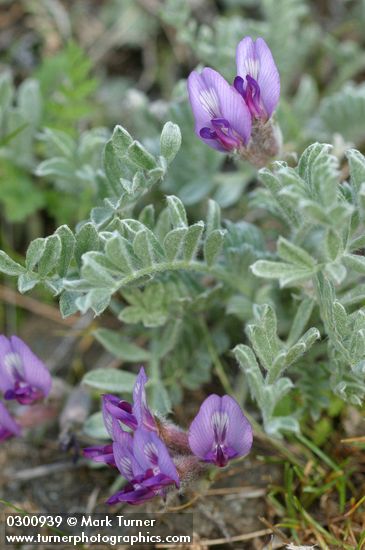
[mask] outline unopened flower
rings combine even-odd
[[[173,461],[165,445],[155,433],[138,427],[133,436],[125,431],[121,440],[113,443],[113,452],[118,469],[129,483],[120,491],[108,499],[108,504],[114,504],[120,502],[126,502],[130,504],[139,504],[151,499],[158,495],[164,496],[167,486],[174,486],[179,487],[179,477]]]
[[[234,81],[234,86],[244,99],[248,107],[253,118],[258,118],[266,122],[271,117],[278,103],[280,95],[280,79],[278,71],[270,49],[263,38],[259,38],[254,42],[251,37],[247,36],[238,44],[236,52],[237,75]]]
[[[7,439],[14,436],[19,436],[21,432],[20,428],[13,418],[11,416],[4,404],[0,400],[0,441]]]
[[[6,400],[15,400],[22,404],[29,404],[48,395],[50,391],[52,383],[51,375],[44,364],[19,337],[13,336],[9,339],[0,334],[0,389],[3,393]]]
[[[189,431],[189,442],[192,452],[202,460],[206,462],[212,463],[220,467],[225,466],[230,459],[241,457],[247,454],[251,450],[253,436],[251,426],[237,402],[231,397],[227,395],[220,397],[214,394],[206,398],[200,408],[199,412],[191,424]]]
[[[238,151],[246,146],[250,137],[251,129],[251,118],[249,109],[236,90],[217,72],[210,68],[204,68],[200,74],[194,70],[188,77],[188,93],[195,120],[195,132],[207,145],[219,151],[230,152]]]

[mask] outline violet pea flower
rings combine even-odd
[[[251,132],[251,118],[249,109],[236,90],[217,72],[210,68],[204,68],[200,74],[195,70],[189,75],[187,84],[189,97],[195,120],[195,131],[198,137],[212,148],[224,152],[233,152],[238,151],[246,146],[249,140]]]
[[[21,431],[20,427],[11,416],[4,404],[0,401],[0,442],[11,437],[20,435]]]
[[[129,482],[123,489],[108,499],[107,503],[111,505],[120,502],[126,502],[133,505],[140,504],[157,496],[164,496],[167,486],[174,486],[179,487],[180,483],[176,467],[165,445],[155,433],[139,427],[132,437],[131,433],[124,432],[121,438],[113,444],[113,452],[118,469]]]
[[[44,364],[19,337],[13,336],[8,339],[4,335],[0,335],[0,389],[3,393],[6,400],[15,400],[22,404],[30,404],[39,399],[45,397],[49,394],[52,383],[52,379],[48,370]]]
[[[251,449],[253,437],[251,425],[243,413],[239,405],[232,397],[225,395],[222,397],[212,394],[203,402],[197,415],[192,422],[189,431],[189,444],[193,453],[203,461],[208,462],[224,468],[230,459],[241,457],[247,454]]]
[[[259,38],[254,42],[251,37],[246,36],[238,45],[236,52],[237,75],[234,81],[234,86],[244,99],[248,107],[253,119],[256,118],[266,121],[270,118],[278,103],[280,95],[280,79],[278,70],[270,50],[263,38]]]
[[[104,424],[108,433],[113,441],[118,442],[125,439],[123,435],[124,431],[122,425],[134,431],[140,426],[150,431],[157,432],[158,430],[154,417],[148,407],[146,398],[145,385],[148,379],[142,366],[139,372],[133,390],[133,405],[124,400],[120,400],[119,397],[109,394],[102,395],[102,409]],[[85,457],[96,462],[101,462],[116,467],[116,463],[113,453],[113,445],[111,444],[88,447],[82,451]]]

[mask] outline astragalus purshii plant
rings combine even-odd
[[[240,407],[251,408],[271,438],[292,437],[327,411],[335,399],[360,407],[365,397],[365,279],[365,158],[357,149],[314,142],[303,151],[299,139],[297,156],[293,154],[293,143],[283,148],[276,119],[280,93],[279,71],[267,40],[246,36],[239,40],[236,53],[237,71],[222,75],[213,66],[195,70],[188,76],[186,97],[170,106],[171,121],[164,125],[159,139],[135,140],[123,126],[117,126],[105,144],[100,167],[93,163],[83,168],[97,190],[94,209],[74,229],[62,224],[52,235],[31,241],[23,264],[0,252],[0,271],[18,279],[19,292],[26,292],[42,284],[58,297],[62,316],[91,311],[98,317],[107,309],[123,324],[121,331],[97,327],[94,337],[118,359],[130,365],[144,365],[149,376],[149,406],[145,400],[143,370],[137,380],[131,369],[93,369],[84,376],[83,383],[103,393],[102,410],[87,421],[85,432],[108,440],[85,451],[89,458],[118,468],[129,483],[112,501],[140,502],[184,485],[185,470],[201,472],[247,454],[251,444],[250,429]],[[191,425],[175,426],[166,418],[187,390],[197,390],[214,378],[221,390],[206,398]],[[69,158],[70,142],[62,133],[47,129],[48,145],[58,152],[55,157],[42,162],[37,171],[38,175],[63,164],[62,150]],[[250,174],[250,193],[243,193],[241,166]],[[216,178],[223,191],[213,199],[208,195]],[[198,177],[192,168],[200,163],[205,164]],[[183,143],[178,123],[187,128]],[[134,392],[133,405],[123,396]],[[229,170],[217,172],[221,162]],[[237,185],[233,200],[230,185]],[[190,109],[194,115],[195,131],[190,117]]]

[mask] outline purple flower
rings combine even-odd
[[[204,68],[200,74],[195,70],[189,75],[187,84],[189,97],[195,120],[195,131],[199,138],[212,148],[225,152],[233,152],[245,147],[250,137],[251,131],[251,118],[249,110],[245,103],[235,89],[227,83],[225,79],[217,72],[210,68]]]
[[[220,467],[225,466],[229,460],[246,455],[251,449],[253,436],[251,426],[237,402],[231,397],[227,395],[220,397],[214,394],[206,398],[200,408],[199,412],[191,424],[189,432],[189,444],[193,453],[203,461],[212,463]]]
[[[113,444],[113,452],[118,469],[129,483],[120,491],[108,499],[108,504],[114,504],[120,502],[126,502],[130,504],[140,504],[158,495],[164,496],[167,487],[173,485],[179,488],[180,480],[175,465],[165,445],[155,433],[139,427],[133,435],[124,432],[121,438]]]
[[[255,42],[249,37],[245,37],[238,45],[236,51],[237,75],[234,81],[234,86],[244,99],[248,107],[253,118],[258,118],[264,120],[269,120],[278,103],[280,94],[280,78],[277,68],[270,50],[266,43],[262,38],[258,38]]]
[[[19,436],[21,432],[21,429],[11,416],[8,411],[4,404],[0,401],[0,441],[7,439],[14,436]]]
[[[122,423],[133,431],[140,427],[156,432],[158,431],[155,419],[148,407],[146,398],[145,385],[148,379],[142,366],[141,367],[134,386],[133,393],[133,405],[128,402],[110,394],[103,395],[102,402],[102,408],[104,424],[112,440],[116,442],[126,439],[123,434],[125,433],[121,425]],[[112,466],[116,466],[114,457],[112,444],[107,445],[88,447],[83,450],[84,456],[96,462],[101,462]]]
[[[6,400],[16,400],[22,404],[29,404],[49,394],[52,383],[51,375],[44,364],[19,337],[13,336],[9,339],[0,334],[0,389],[3,393]]]

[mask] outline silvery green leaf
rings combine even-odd
[[[140,222],[146,226],[148,228],[152,230],[154,228],[155,222],[155,211],[154,207],[152,204],[145,206],[140,213],[138,218]]]
[[[187,232],[187,227],[178,227],[170,231],[165,237],[163,245],[168,259],[172,260],[176,259],[180,257],[183,249],[185,236]]]
[[[235,357],[238,362],[240,367],[244,373],[248,378],[250,390],[255,399],[258,400],[262,394],[262,392],[264,385],[264,380],[259,366],[255,356],[251,348],[242,344],[235,347],[233,351]]]
[[[61,294],[59,302],[60,311],[63,318],[66,318],[74,314],[79,310],[76,304],[76,300],[79,296],[78,293],[66,290]]]
[[[55,234],[60,238],[61,244],[61,252],[59,261],[58,266],[58,273],[61,277],[65,276],[67,272],[74,254],[76,240],[74,235],[70,228],[66,225],[62,225],[56,230]]]
[[[51,176],[69,179],[74,177],[74,167],[69,159],[58,157],[54,157],[49,159],[42,161],[37,167],[35,172],[37,176],[43,177],[47,176]]]
[[[303,268],[300,268],[292,264],[262,260],[259,260],[250,267],[255,276],[271,279],[279,279],[281,287],[297,284],[312,277],[315,271]]]
[[[343,246],[341,236],[332,228],[328,228],[326,231],[325,240],[325,244],[327,256],[331,262],[335,261],[339,255],[343,254]]]
[[[130,159],[138,166],[146,170],[150,170],[156,168],[157,163],[153,155],[150,154],[140,142],[134,140],[128,148],[127,152]]]
[[[356,251],[360,249],[365,247],[365,234],[362,235],[358,237],[356,237],[350,242],[349,249],[352,251]]]
[[[287,341],[287,345],[290,346],[297,342],[302,334],[309,320],[313,310],[314,304],[314,300],[307,297],[303,299],[298,308],[291,326],[289,334]]]
[[[277,336],[277,324],[275,312],[271,306],[266,304],[255,308],[258,313],[258,324],[251,324],[246,327],[246,331],[256,354],[267,371],[271,369],[276,357],[282,348],[282,344]]]
[[[321,206],[313,201],[309,200],[303,200],[299,204],[301,209],[307,220],[316,223],[323,225],[331,224],[331,220],[326,212]]]
[[[345,153],[349,163],[350,173],[351,179],[351,183],[356,191],[360,191],[361,185],[365,183],[365,157],[358,151],[354,149],[349,149]]]
[[[76,299],[76,304],[79,310],[84,314],[90,309],[97,315],[100,315],[109,305],[111,297],[111,293],[109,289],[97,288],[89,291],[83,296]]]
[[[278,379],[271,387],[267,387],[269,392],[271,391],[274,396],[274,399],[277,404],[283,397],[289,393],[289,392],[294,386],[293,382],[289,378],[285,377]]]
[[[343,261],[348,268],[353,270],[356,272],[361,273],[365,273],[365,257],[363,256],[351,254],[347,254],[343,256]]]
[[[41,278],[43,278],[54,270],[58,264],[62,248],[61,241],[60,237],[56,234],[50,236],[45,239],[45,244],[43,252],[38,262],[38,273]]]
[[[117,125],[114,129],[111,139],[113,147],[117,154],[121,157],[127,153],[128,147],[133,143],[133,139],[126,129],[119,125]]]
[[[132,393],[136,378],[135,374],[120,369],[105,368],[101,369],[95,369],[87,372],[83,378],[82,383],[83,384],[101,391],[116,394]]]
[[[113,237],[107,241],[105,248],[106,258],[120,269],[123,273],[130,274],[134,273],[140,267],[140,262],[134,253],[133,248],[129,241],[117,233]]]
[[[114,265],[101,253],[93,251],[91,251],[84,254],[82,260],[81,274],[89,283],[98,287],[101,288],[115,289],[115,280],[113,276],[119,273]]]
[[[144,266],[150,266],[155,264],[163,255],[163,251],[156,238],[152,232],[146,228],[139,231],[135,236],[133,243],[133,248],[134,252]]]
[[[224,242],[225,231],[219,229],[215,229],[209,233],[204,242],[204,259],[210,267],[214,262],[221,250]]]
[[[298,172],[301,178],[305,180],[309,185],[311,187],[313,187],[312,176],[312,167],[316,160],[318,158],[324,154],[328,154],[332,147],[330,144],[325,144],[316,142],[312,144],[304,151],[299,160],[298,167]]]
[[[208,235],[213,231],[221,228],[221,210],[219,204],[215,201],[209,198],[208,203],[207,224],[207,228],[206,230]]]
[[[26,258],[25,263],[27,270],[32,271],[38,263],[44,251],[46,243],[46,240],[42,238],[38,238],[33,240],[28,247],[26,254]]]
[[[121,181],[122,176],[123,177],[124,173],[121,162],[122,162],[118,156],[111,139],[106,144],[104,149],[103,158],[103,162],[105,173],[110,184],[112,190],[116,196],[119,196],[122,188]]]
[[[0,250],[0,272],[4,273],[7,275],[14,276],[22,274],[25,270],[25,268],[10,258],[4,251]]]
[[[307,268],[311,269],[315,264],[315,260],[303,249],[295,245],[286,239],[281,236],[278,241],[278,245],[277,247],[280,258],[301,268]]]
[[[312,327],[299,339],[298,343],[304,343],[307,351],[318,339],[320,339],[320,333],[318,329],[314,327]]]
[[[338,185],[339,181],[338,160],[334,155],[328,154],[326,146],[324,144],[323,151],[313,161],[310,166],[310,185],[315,194],[323,205],[326,207],[330,207],[337,202]]]
[[[348,328],[348,317],[345,309],[340,302],[336,301],[333,304],[333,320],[335,324],[336,331],[342,335],[346,335]]]
[[[352,357],[355,362],[359,361],[364,360],[365,356],[365,330],[363,329],[355,332],[351,335],[350,342],[350,352]],[[365,374],[365,369],[364,372]]]
[[[356,286],[355,288],[351,289],[344,294],[340,299],[341,303],[344,305],[353,305],[359,303],[365,302],[365,283]]]
[[[24,293],[32,289],[39,283],[39,279],[38,274],[30,273],[24,273],[19,276],[18,281],[18,288],[19,292],[23,294]]]
[[[120,359],[130,362],[144,362],[149,360],[150,356],[149,352],[146,350],[129,341],[118,332],[103,328],[100,328],[92,332],[98,342],[102,344],[105,349]]]
[[[90,251],[94,250],[98,250],[100,245],[99,237],[97,231],[95,227],[92,223],[87,223],[82,226],[80,230],[76,235],[75,259],[80,266],[81,264],[81,258],[84,253]]]
[[[40,122],[42,113],[42,97],[38,80],[28,78],[22,82],[18,90],[18,105],[20,110],[26,119],[30,121],[31,125],[36,128]]]
[[[168,208],[170,219],[171,224],[174,228],[179,227],[186,227],[188,224],[185,208],[183,204],[179,198],[175,196],[168,196],[167,199]]]
[[[185,236],[183,248],[183,254],[184,260],[188,261],[192,261],[195,257],[197,253],[199,247],[200,241],[204,228],[204,223],[201,221],[195,224],[190,226],[187,231]]]
[[[278,209],[282,215],[283,219],[290,225],[296,226],[298,223],[297,216],[294,210],[285,196],[280,192],[283,190],[284,186],[279,177],[266,168],[262,168],[264,169],[259,170],[260,179],[269,190],[276,203]]]
[[[161,153],[167,160],[170,164],[180,149],[182,138],[180,129],[178,125],[171,122],[167,122],[164,126],[161,134],[160,141],[160,147]]]

